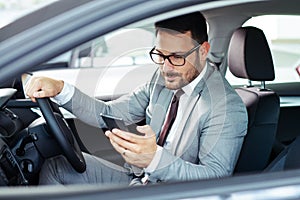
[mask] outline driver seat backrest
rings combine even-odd
[[[248,129],[235,169],[234,173],[261,171],[266,167],[269,161],[273,144],[275,140],[280,108],[280,103],[278,95],[275,92],[265,88],[265,81],[271,81],[275,78],[273,62],[269,46],[262,30],[254,27],[240,27],[234,32],[230,41],[228,52],[228,62],[229,68],[232,74],[237,77],[249,80],[249,85],[235,89],[243,101],[247,109],[248,115]],[[253,86],[251,81],[261,81],[261,87]]]

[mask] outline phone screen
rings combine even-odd
[[[100,114],[100,115],[104,121],[108,129],[111,130],[115,128],[119,128],[118,129],[133,133],[140,135],[145,135],[140,133],[136,130],[136,126],[129,126],[131,127],[125,125],[124,121],[120,118],[108,115],[101,113]]]
[[[128,131],[128,129],[121,118],[119,118],[101,113],[100,115],[104,121],[108,129],[111,130],[115,128],[117,128],[121,130]]]

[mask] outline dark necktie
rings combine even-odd
[[[162,128],[162,130],[160,134],[159,139],[157,144],[161,146],[164,144],[168,134],[175,120],[177,114],[177,110],[180,97],[184,92],[182,90],[178,90],[173,96],[171,103],[171,106],[167,115],[166,120]]]

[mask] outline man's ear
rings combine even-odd
[[[205,51],[203,52],[200,53],[206,53],[207,54],[208,53],[210,48],[210,44],[206,41],[204,42],[203,42],[200,48],[201,51]]]
[[[210,44],[206,41],[204,42],[203,42],[199,50],[201,55],[201,59],[202,58],[205,60],[208,54],[210,48]]]

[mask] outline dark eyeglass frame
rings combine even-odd
[[[164,64],[166,59],[174,66],[181,66],[185,65],[186,61],[186,59],[187,57],[201,46],[201,44],[200,44],[196,46],[184,54],[180,55],[181,54],[172,53],[168,55],[160,54],[162,53],[156,53],[152,51],[154,51],[156,47],[154,46],[150,52],[149,53],[150,56],[153,62],[157,64],[162,65]],[[173,57],[171,56],[175,57],[179,57],[183,58],[183,64],[175,64],[171,61],[170,57]],[[152,54],[158,55],[159,56],[163,58],[163,61],[161,63],[157,62],[153,59]]]

